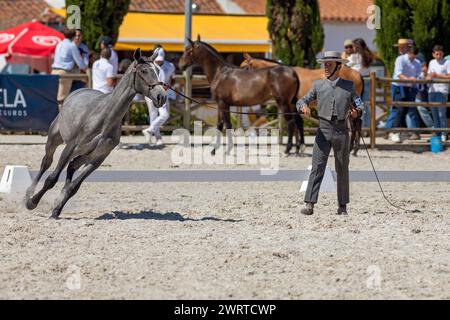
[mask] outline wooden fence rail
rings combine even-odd
[[[365,81],[370,80],[370,105],[365,107],[370,107],[370,125],[368,129],[370,136],[370,147],[375,149],[377,132],[450,132],[450,128],[377,128],[377,122],[387,115],[389,107],[399,107],[397,108],[422,106],[431,108],[444,106],[450,108],[450,103],[424,102],[413,102],[391,101],[390,97],[387,93],[391,83],[406,84],[428,84],[445,83],[450,84],[450,80],[437,79],[429,80],[395,80],[391,78],[383,77],[377,77],[376,73],[372,72],[369,77],[364,78]],[[177,119],[182,118],[184,125],[187,129],[191,129],[190,125],[191,111],[202,106],[188,103],[177,109]],[[205,89],[210,87],[205,75],[193,75],[191,79],[192,89]],[[61,75],[60,78],[85,81],[90,89],[92,85],[91,75],[89,74],[73,74]],[[140,131],[148,126],[143,125],[129,125],[129,116],[125,118],[122,130],[125,132],[133,132]],[[266,128],[277,128],[281,130],[284,126],[283,117],[278,117],[278,120],[274,120],[264,126]],[[177,87],[182,88],[186,84],[185,75],[175,75],[175,79]],[[237,118],[238,127],[242,127],[242,115],[238,113]],[[377,106],[386,112],[379,116],[375,115]],[[162,128],[169,131],[176,129],[176,126],[167,125]],[[214,101],[202,98],[197,100],[214,105]],[[318,129],[314,127],[304,129],[308,132],[314,132]],[[313,118],[308,118],[317,126],[318,120]],[[144,103],[144,100],[137,100],[132,103]],[[275,104],[275,101],[268,101],[267,104]],[[383,101],[377,101],[377,98],[383,97]],[[238,107],[238,111],[242,111],[242,107]],[[119,80],[123,75],[119,75]]]
[[[425,80],[427,79],[415,80],[403,80],[384,77],[377,77],[373,71],[370,75],[370,148],[376,148],[376,137],[377,131],[386,132],[450,132],[450,129],[446,128],[391,128],[387,129],[383,128],[377,128],[376,124],[378,120],[376,114],[376,107],[393,107],[393,106],[401,108],[422,106],[423,107],[440,107],[444,106],[448,108],[450,107],[450,103],[420,102],[412,102],[390,101],[385,97],[384,101],[376,101],[377,92],[376,91],[379,84],[385,87],[392,83],[410,84],[414,85],[419,84],[432,84],[443,83],[450,84],[450,80],[439,79]]]

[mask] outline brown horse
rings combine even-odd
[[[298,67],[292,67],[300,80],[301,84],[297,93],[297,99],[299,99],[306,95],[312,86],[313,81],[326,78],[325,77],[324,69],[310,69]],[[364,82],[362,77],[359,72],[347,66],[343,65],[340,71],[340,77],[346,80],[352,81],[354,83],[356,92],[362,97],[364,86]],[[275,61],[267,59],[262,59],[254,58],[247,53],[244,53],[244,60],[239,67],[246,69],[258,69],[282,65]],[[350,151],[353,150],[353,153],[356,157],[359,147],[361,132],[361,118],[356,119],[352,119],[349,123],[349,129],[351,132]]]
[[[292,138],[296,127],[303,133],[303,120],[297,113],[295,108],[296,96],[299,86],[299,80],[292,67],[280,66],[255,70],[245,70],[226,62],[214,48],[202,41],[199,36],[196,41],[189,40],[190,44],[186,48],[179,62],[179,66],[182,70],[194,64],[200,65],[205,73],[210,86],[212,96],[216,101],[219,107],[217,129],[222,132],[225,123],[226,129],[232,129],[230,117],[230,106],[247,106],[261,104],[273,98],[277,103],[281,112],[288,113],[285,117],[288,124],[289,137],[285,152],[289,153],[292,147]],[[220,137],[218,136],[212,153],[213,155],[220,144]],[[304,139],[300,145],[295,146],[297,155],[300,149],[304,150]],[[231,132],[227,130],[228,142],[232,141]],[[229,153],[233,143],[229,143],[227,151]]]
[[[297,94],[297,98],[299,99],[305,95],[310,89],[314,80],[325,79],[324,69],[310,69],[298,67],[292,67],[296,73],[301,82],[301,85]],[[361,96],[364,88],[364,83],[360,73],[353,69],[347,66],[343,65],[340,72],[340,77],[345,80],[351,81],[354,83],[356,92]],[[239,67],[250,69],[248,68],[257,69],[283,65],[275,61],[267,59],[260,59],[251,57],[248,53],[244,53],[244,60]]]

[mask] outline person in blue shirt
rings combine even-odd
[[[411,39],[399,39],[397,43],[393,46],[398,48],[398,56],[396,61],[396,63],[400,56],[401,56],[407,53],[413,42]],[[397,113],[397,107],[394,106],[390,108],[389,115],[384,126],[384,128],[388,129],[392,128],[392,125]],[[395,99],[395,94],[397,87],[395,83],[391,83],[391,92],[392,96],[391,97],[394,102]]]
[[[418,48],[412,47],[408,49],[408,53],[397,58],[394,71],[393,79],[406,80],[417,80],[422,72],[422,65],[416,57],[419,52]],[[413,83],[398,83],[392,82],[395,83],[394,101],[399,101],[414,102],[418,92],[418,86]],[[406,115],[409,114],[415,128],[417,128],[419,123],[419,115],[416,107],[398,107],[396,115],[392,127],[396,128],[404,126],[406,123]],[[413,133],[410,137],[410,139],[420,139],[418,134]],[[400,136],[395,136],[392,140],[396,142],[401,142]]]
[[[83,42],[83,34],[81,29],[76,29],[75,32],[75,36],[73,40],[73,41],[77,46],[80,52],[80,54],[84,62],[88,67],[89,65],[89,49],[87,45]],[[85,88],[87,84],[85,81],[79,80],[74,80],[72,84],[71,90],[70,92],[74,91],[78,89]],[[75,71],[74,69],[74,73],[81,73],[81,72],[77,67]]]
[[[86,71],[87,65],[83,59],[77,46],[73,41],[76,33],[74,29],[69,29],[65,28],[63,32],[65,39],[57,45],[55,52],[54,62],[52,66],[52,74],[57,75],[61,75],[73,73],[80,71]],[[57,99],[59,103],[63,102],[70,92],[73,80],[69,79],[59,79],[58,95]]]
[[[80,52],[80,54],[83,59],[83,60],[87,66],[89,63],[89,49],[87,45],[83,42],[83,34],[81,29],[76,29],[75,32],[75,36],[73,41],[77,46]]]

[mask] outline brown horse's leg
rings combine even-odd
[[[348,115],[346,120],[347,122],[347,127],[349,131],[350,136],[349,147],[349,154],[353,150],[355,137],[355,123],[353,119],[349,116]]]
[[[355,132],[354,134],[355,138],[354,143],[354,147],[353,156],[355,156],[356,157],[360,147],[360,143],[362,126],[362,122],[361,118],[357,118],[355,121]]]
[[[304,124],[303,119],[300,114],[296,113],[294,116],[295,128],[296,126],[297,131],[296,135],[297,139],[296,150],[296,155],[301,156],[302,156],[305,150],[305,143]],[[300,139],[298,139],[298,134],[300,137]],[[295,106],[294,109],[295,111]]]
[[[293,142],[293,138],[295,127],[293,116],[290,113],[289,104],[279,100],[278,99],[277,103],[279,107],[279,110],[284,113],[285,123],[286,121],[288,132],[288,141],[286,146],[285,153],[287,155],[289,155],[291,148],[292,150]]]
[[[222,108],[223,112],[222,117],[223,117],[226,129],[227,143],[227,149],[226,154],[229,155],[231,154],[231,151],[233,147],[233,135],[231,131],[233,129],[231,121],[230,108],[231,107],[223,103]]]
[[[216,154],[216,150],[220,147],[221,141],[221,136],[224,125],[222,112],[220,108],[220,104],[219,103],[219,108],[217,118],[218,116],[217,124],[217,128],[218,134],[216,137],[216,142],[214,146],[212,152],[211,150],[211,155],[215,155]]]
[[[293,146],[293,138],[295,129],[295,125],[293,122],[293,118],[289,116],[285,116],[285,119],[288,125],[287,127],[288,131],[288,141],[286,146],[285,153],[287,155],[289,155],[291,150]]]

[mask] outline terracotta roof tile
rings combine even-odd
[[[44,0],[0,0],[0,30],[8,29],[23,23],[28,22],[34,19],[42,20],[42,15],[46,8],[50,8]]]
[[[249,14],[260,15],[265,15],[266,9],[266,0],[233,0],[233,2],[240,6],[243,10]]]
[[[159,12],[176,13],[180,13],[184,12],[185,0],[131,0],[129,11],[148,12]],[[223,11],[216,1],[212,0],[195,0],[195,3],[199,5],[199,13],[224,13]]]
[[[321,14],[322,21],[357,21],[359,22],[364,21],[368,18],[367,7],[374,4],[374,0],[318,0]],[[266,11],[266,0],[232,0],[249,14],[264,15]]]
[[[374,0],[319,0],[319,3],[322,21],[350,21],[361,22],[367,20],[368,17],[367,10],[369,6],[374,4]]]

